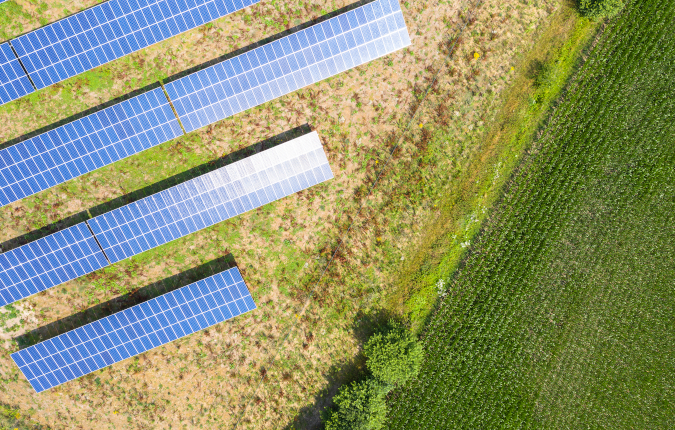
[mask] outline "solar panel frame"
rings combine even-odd
[[[0,306],[12,303],[104,267],[108,265],[108,261],[85,222],[83,222],[25,245],[0,254]]]
[[[192,131],[322,80],[410,45],[410,40],[398,0],[378,0],[282,38],[164,85],[186,131]]]
[[[170,342],[258,308],[237,267],[235,267],[157,297],[14,353],[10,355],[34,389],[38,393]]]
[[[0,105],[8,103],[35,91],[33,86],[8,42],[0,43]]]
[[[102,167],[182,135],[183,131],[162,89],[157,88],[144,93],[4,149],[0,150],[0,207],[6,205]]]
[[[88,223],[111,262],[115,263],[263,205],[330,179],[333,175],[317,133],[313,132],[180,184],[130,204],[93,218]]]
[[[184,0],[149,0],[138,3],[134,0],[110,0],[14,39],[12,43],[27,71],[37,88],[41,89],[139,50],[259,2],[261,0],[207,0],[189,3]]]

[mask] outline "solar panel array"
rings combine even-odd
[[[0,254],[0,306],[6,305],[108,265],[171,241],[332,178],[332,172],[317,133],[313,132],[188,181],[120,208],[93,218],[86,223],[82,223],[7,252]]]
[[[112,106],[0,151],[0,206],[3,206],[91,171],[184,134],[162,89],[158,88]]]
[[[92,219],[89,224],[109,259],[113,263],[176,239],[332,178],[332,173],[317,133],[313,132],[244,159]]]
[[[257,308],[237,268],[233,268],[176,290],[43,342],[14,353],[10,355],[36,391],[40,392],[172,341]]]
[[[397,50],[410,44],[408,32],[397,0],[378,0],[268,44],[172,82],[165,86],[186,131],[191,131],[288,93]]]
[[[40,89],[134,52],[258,2],[259,0],[111,0],[21,36],[11,42],[34,83]]]
[[[0,105],[4,104],[17,99],[27,94],[34,92],[34,89],[29,79],[26,75],[8,42],[0,45]]]
[[[0,307],[11,303],[91,272],[109,264],[99,246],[85,223],[81,223],[20,247],[0,254]]]

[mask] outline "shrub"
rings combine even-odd
[[[582,15],[594,20],[598,20],[611,17],[617,14],[624,6],[623,0],[578,0],[579,10]]]
[[[377,430],[382,428],[387,414],[386,397],[388,392],[397,384],[402,384],[419,373],[423,354],[422,348],[413,335],[407,331],[403,325],[394,321],[390,321],[385,330],[371,336],[364,348],[364,352],[368,360],[367,365],[372,374],[368,379],[342,387],[334,399],[334,408],[328,415],[325,426],[326,430]]]
[[[325,427],[326,430],[378,430],[382,428],[386,417],[386,395],[389,389],[385,384],[372,378],[342,387],[334,399],[335,408],[331,413]]]
[[[386,332],[374,334],[365,345],[364,353],[368,359],[367,365],[374,377],[387,384],[402,384],[419,372],[423,355],[422,347],[410,332],[399,323],[391,321]]]

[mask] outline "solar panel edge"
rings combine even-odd
[[[38,191],[34,191],[30,185],[29,183],[25,186],[30,188],[31,194],[25,194],[25,191],[22,190],[24,193],[23,197],[18,198],[17,199],[15,195],[13,200],[11,197],[10,199],[11,195],[5,192],[5,189],[2,189],[3,192],[0,195],[0,207],[9,204],[14,201],[20,200],[20,199],[37,193],[45,189],[51,188],[54,185],[50,185],[39,189]],[[116,159],[127,158],[125,157],[127,156],[133,155],[135,154],[142,151],[137,151],[119,158]],[[180,114],[178,120],[176,120],[175,129],[180,128],[176,125],[178,125],[178,121],[180,120],[182,121],[186,119],[180,118]],[[319,81],[315,81],[305,85],[306,86],[311,85]],[[174,125],[172,120],[169,122],[169,126]],[[101,167],[111,164],[112,162],[111,163],[103,164]],[[347,13],[340,15],[338,15],[338,17],[346,15],[348,12]],[[300,88],[304,88],[304,85],[303,87],[299,87],[294,90],[293,91],[294,91]],[[192,129],[196,129],[191,127],[191,121],[190,123],[189,122],[191,130]],[[68,179],[65,180],[67,180],[71,179],[76,176],[73,176]],[[174,136],[168,139],[169,140],[172,138],[176,137],[175,134]],[[66,165],[65,164],[65,163],[60,164],[60,166]],[[77,176],[81,175],[85,173],[79,173]],[[155,127],[150,130],[154,130],[158,127]],[[168,140],[164,140],[164,141],[159,143],[167,142],[166,141]],[[373,58],[367,61],[372,61]],[[409,44],[409,37],[407,43]],[[35,176],[32,176],[32,177],[28,179],[31,179]],[[293,35],[289,35],[288,37],[293,36]],[[321,78],[320,80],[324,79],[325,78]],[[91,169],[93,170],[88,170],[91,171],[96,169]],[[66,181],[61,181],[63,182],[58,182],[61,183]],[[400,5],[398,9],[400,10]],[[294,35],[297,34],[298,33],[294,33]],[[402,45],[404,46],[402,47],[406,46],[408,45]],[[301,68],[298,72],[302,70]],[[407,30],[405,33],[407,34]],[[383,54],[381,55],[385,55],[387,54]],[[249,108],[252,107],[251,105]],[[18,183],[18,180],[17,182],[14,183]],[[395,13],[395,12],[396,11],[392,12]],[[292,91],[288,91],[291,92],[293,92]],[[112,161],[116,161],[118,160],[116,160]],[[99,167],[95,167],[98,168],[100,168]],[[377,0],[380,1],[382,0]],[[86,173],[89,171],[85,172]]]
[[[313,132],[189,180],[94,218],[89,222],[94,225],[93,230],[111,263],[117,262],[186,236],[197,231],[262,206],[333,178],[333,174],[317,133]],[[260,170],[241,178],[239,168],[245,164],[258,163],[261,157],[277,161],[275,167],[288,160],[281,151],[292,152],[293,144],[300,145],[303,140],[309,142],[300,152],[296,147],[295,152],[289,159],[298,160],[306,154],[316,152],[321,155],[318,160],[313,156],[314,164],[306,169],[299,169],[277,179],[271,176],[269,185],[259,185],[255,190],[247,190],[247,180],[257,180]],[[189,203],[200,202],[208,198],[210,205],[201,209],[189,209],[183,205]],[[156,207],[144,214],[128,216],[125,212],[141,207]],[[183,211],[190,214],[171,215],[170,211]],[[198,186],[205,189],[195,192],[187,189]],[[237,186],[237,181],[243,189],[236,192],[231,188]],[[217,195],[221,195],[217,204],[210,200]],[[295,178],[303,178],[300,182]]]
[[[45,88],[86,71],[118,59],[147,47],[194,29],[255,4],[261,0],[238,3],[241,7],[236,6],[231,10],[227,9],[230,3],[215,0],[210,0],[179,11],[171,10],[170,16],[155,16],[151,10],[156,4],[142,6],[141,9],[125,11],[118,6],[111,19],[106,18],[101,20],[101,12],[106,8],[117,5],[115,0],[111,0],[74,14],[14,39],[22,46],[19,55],[28,65],[29,74],[39,89]],[[46,45],[38,36],[38,32],[54,32],[54,29],[63,34],[53,41],[45,37]],[[45,54],[43,50],[56,48],[64,52],[65,56],[54,61]],[[188,24],[185,18],[189,15],[192,24]],[[81,31],[73,31],[74,23]],[[89,27],[85,29],[80,25],[85,22]],[[48,60],[45,66],[41,60]],[[40,58],[38,52],[44,54]]]
[[[190,81],[199,82],[200,88],[172,101],[187,132],[192,131],[262,104],[286,94],[296,91],[410,45],[409,35],[398,1],[392,0],[377,0],[322,22],[241,54],[199,71],[166,84],[167,87],[182,86]],[[237,64],[248,56],[263,51],[274,50],[295,36],[320,29],[321,36],[327,23],[348,15],[355,11],[374,6],[380,7],[385,3],[388,14],[379,16],[350,28],[337,35],[333,35],[305,46],[296,51],[271,58],[268,53],[265,64],[246,69],[242,69],[225,72],[230,64]],[[337,47],[339,38],[358,30],[382,25],[389,26],[385,23],[389,18],[396,27],[385,34],[374,37],[362,43],[314,61],[316,50],[329,48],[325,44],[332,42]],[[264,83],[259,84],[255,77],[250,78],[259,85],[251,85],[246,76],[260,70],[261,77],[266,74],[265,67],[282,60],[295,61],[299,53],[303,53],[303,60],[306,65],[288,71],[274,72],[274,78],[265,77]],[[227,94],[216,102],[203,107],[196,97],[204,88],[215,89],[216,93]],[[205,85],[200,81],[199,75],[209,70],[218,71],[218,67],[224,68],[218,82]],[[357,55],[360,60],[347,67],[342,59],[347,53],[352,62],[352,55]],[[366,50],[368,55],[366,60],[361,59],[361,54],[353,54],[358,50]],[[394,35],[399,43],[394,49],[388,50],[394,43]],[[306,55],[310,55],[315,63],[307,64]],[[325,66],[327,72],[320,71],[320,66]],[[342,65],[338,71],[336,61]],[[183,106],[189,106],[190,111],[185,110]],[[177,95],[181,91],[170,91]],[[311,48],[314,54],[307,54]],[[200,107],[194,109],[193,103]]]
[[[0,61],[0,68],[3,70],[1,75],[7,78],[7,80],[0,81],[0,106],[9,103],[35,91],[32,83],[29,77],[26,73],[22,64],[11,45],[10,41],[0,43],[0,55],[4,61]]]
[[[73,380],[90,373],[197,332],[257,309],[251,294],[237,267],[234,267],[128,308],[59,335],[55,337],[9,355],[37,393]],[[180,308],[194,302],[197,306],[209,306],[197,315],[204,316],[197,328],[189,332],[182,331],[183,335],[176,335],[175,326],[191,320],[195,315],[186,316],[181,310],[182,320],[172,323],[165,317],[165,323],[158,328],[153,327],[152,334],[163,333],[169,328],[176,337],[172,339],[164,335],[167,340],[163,340],[160,335],[156,335],[161,342],[141,351],[134,349],[134,353],[130,355],[128,345],[148,334],[139,335],[132,325],[141,320],[130,322],[128,318],[124,317],[128,324],[120,324],[119,315],[138,314],[143,315],[145,321],[165,315],[170,310],[172,314]],[[73,359],[73,351],[93,340],[100,340],[100,344],[87,356]],[[197,287],[198,284],[205,284],[219,276],[225,284],[214,291],[209,285],[206,293]],[[109,363],[101,358],[105,365],[92,369],[89,364],[79,365],[87,360],[93,362],[99,356],[103,357],[104,352],[113,360]],[[171,306],[168,296],[175,296],[177,291],[184,298],[190,296],[183,305],[174,301],[175,305]],[[121,340],[117,333],[130,328],[137,336],[133,339]],[[212,296],[215,300],[217,292],[224,301],[220,304],[214,300],[211,304],[205,300],[197,304],[198,299]],[[113,333],[117,341],[109,346],[105,343]],[[196,287],[201,296],[195,299],[191,292],[186,295],[185,291],[195,291]],[[117,352],[122,346],[128,356],[124,357]],[[75,363],[80,376],[70,370]],[[64,378],[67,369],[74,377]],[[42,385],[40,377],[45,377],[47,387]],[[231,312],[233,303],[237,311],[236,316]],[[162,306],[160,299],[164,299],[169,306]],[[235,298],[230,293],[231,288],[239,297]],[[227,300],[223,291],[227,291],[231,300]],[[51,384],[51,376],[59,383]],[[119,359],[112,357],[114,349]],[[38,369],[39,375],[32,369],[31,365]],[[228,279],[225,274],[229,275],[232,282],[228,284]],[[77,338],[80,342],[76,344],[71,340]],[[54,342],[60,343],[62,347],[54,346]],[[216,320],[215,309],[220,313]],[[46,371],[38,363],[48,367]],[[61,372],[60,377],[55,376],[57,371]],[[87,372],[82,371],[83,366],[87,367]],[[48,358],[55,365],[49,365]],[[157,310],[151,307],[153,302]],[[82,340],[83,334],[88,339]],[[65,364],[58,364],[59,359]],[[229,311],[229,317],[224,313]],[[91,332],[97,336],[91,337]],[[247,294],[243,294],[242,287]],[[217,286],[217,281],[212,282]]]

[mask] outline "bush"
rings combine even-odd
[[[387,384],[399,385],[404,383],[419,372],[423,355],[422,347],[408,330],[399,323],[391,321],[387,331],[375,334],[369,339],[364,348],[364,353],[368,359],[367,365],[374,377]]]
[[[422,348],[413,335],[402,325],[394,321],[390,321],[385,330],[371,336],[364,348],[364,353],[367,358],[367,366],[372,374],[368,379],[342,387],[334,399],[334,408],[328,415],[325,426],[325,430],[378,430],[382,428],[387,414],[386,397],[388,392],[397,384],[402,384],[419,373],[423,354]]]
[[[582,15],[594,20],[598,20],[611,17],[617,14],[624,6],[623,0],[578,0],[579,11]]]
[[[334,399],[335,408],[330,415],[325,427],[326,430],[378,430],[382,428],[386,417],[386,395],[390,387],[372,378],[363,381],[342,387]]]

